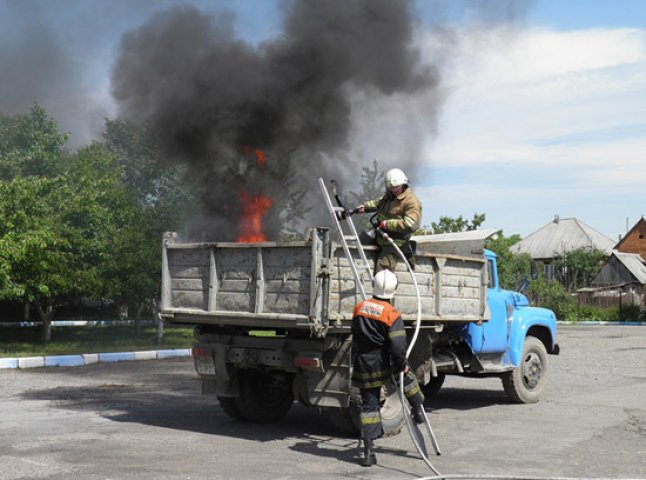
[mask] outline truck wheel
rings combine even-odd
[[[425,385],[419,385],[422,391],[426,397],[431,397],[438,393],[442,386],[445,380],[446,376],[444,373],[438,373],[438,377],[431,377],[430,381]]]
[[[358,414],[355,413],[351,406],[347,408],[329,408],[325,409],[324,414],[325,418],[333,427],[339,433],[355,437],[360,435],[360,426],[355,423],[358,419]]]
[[[219,403],[221,407],[228,416],[234,419],[239,420],[244,420],[243,416],[239,410],[236,403],[236,399],[231,397],[222,397],[218,396],[217,398]]]
[[[505,392],[509,399],[518,403],[534,403],[538,401],[544,389],[546,382],[548,369],[547,356],[546,350],[544,345],[538,338],[531,336],[527,336],[525,340],[520,364],[511,371],[503,374],[501,378]]]
[[[287,376],[272,374],[256,370],[240,371],[240,396],[236,398],[235,404],[243,419],[254,422],[265,423],[279,420],[288,412],[292,405],[294,400],[291,388],[291,383]]]

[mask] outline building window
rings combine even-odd
[[[546,279],[549,280],[553,280],[554,276],[554,266],[551,264],[545,264],[544,267],[544,274]]]

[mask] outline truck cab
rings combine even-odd
[[[487,266],[487,304],[490,316],[487,322],[479,322],[462,325],[436,338],[436,344],[444,346],[438,349],[441,355],[443,349],[449,348],[458,360],[439,369],[436,377],[429,379],[427,393],[435,394],[443,382],[445,374],[457,374],[491,376],[495,375],[501,378],[505,392],[512,401],[523,403],[532,403],[538,401],[545,386],[548,366],[547,354],[559,354],[559,348],[556,338],[556,318],[551,310],[531,306],[526,296],[520,293],[503,289],[499,285],[496,254],[489,250],[483,250]],[[451,335],[456,335],[464,341],[464,346],[454,340]]]

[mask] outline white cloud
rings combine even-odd
[[[497,31],[469,32],[456,36],[455,57],[445,76],[446,87],[452,91],[439,122],[437,138],[428,138],[425,155],[430,173],[427,185],[416,188],[431,206],[427,223],[441,215],[470,215],[475,211],[487,213],[487,225],[526,234],[546,223],[553,215],[576,216],[609,236],[621,231],[626,217],[640,214],[631,211],[646,204],[646,51],[646,31],[633,29],[597,29],[567,32],[530,29],[522,32]]]

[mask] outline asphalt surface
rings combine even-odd
[[[406,432],[377,442],[378,466],[367,468],[357,465],[356,439],[340,436],[317,411],[295,405],[280,424],[266,425],[240,423],[225,416],[214,397],[200,395],[200,385],[189,358],[26,370],[0,370],[0,479],[225,479],[242,478],[275,479],[411,479],[434,475],[418,457]],[[646,327],[562,326],[559,330],[562,354],[550,357],[550,377],[543,401],[532,405],[517,405],[506,402],[499,379],[470,379],[450,376],[438,396],[427,400],[427,409],[443,454],[431,460],[441,473],[533,477],[646,478]]]

